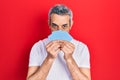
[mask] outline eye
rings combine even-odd
[[[53,24],[52,27],[56,27],[57,26]]]
[[[68,26],[67,25],[63,25],[63,28],[67,28]]]
[[[54,28],[56,28],[58,26],[55,24],[50,25]]]

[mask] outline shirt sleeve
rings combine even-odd
[[[40,66],[42,64],[43,58],[43,57],[42,53],[41,48],[40,44],[41,45],[40,43],[42,42],[38,42],[34,44],[30,52],[29,61],[29,66]]]
[[[78,47],[83,49],[79,49],[76,56],[75,55],[75,60],[78,66],[78,67],[89,68],[90,68],[90,57],[88,47],[85,45],[81,47]]]

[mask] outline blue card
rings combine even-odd
[[[51,33],[48,37],[49,40],[62,40],[71,41],[73,38],[72,37],[68,32],[60,30],[56,30],[58,31],[53,31],[52,34]]]

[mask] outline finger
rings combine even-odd
[[[49,50],[54,50],[59,48],[61,46],[57,43],[52,44],[49,48],[51,49]]]
[[[50,42],[46,45],[46,48],[50,47],[52,44],[60,42],[57,40],[55,40]]]
[[[64,46],[71,50],[74,48],[68,44],[67,44]]]
[[[66,41],[64,41],[66,45],[67,44],[72,47],[74,48],[74,44],[70,42]]]
[[[59,40],[53,40],[53,43],[59,43]]]
[[[65,45],[62,49],[62,51],[65,53],[67,53],[71,50],[69,49],[68,49]]]
[[[62,47],[66,45],[69,47],[70,47],[74,48],[74,44],[73,44],[70,42],[63,40],[60,41],[64,44],[61,45]]]
[[[71,42],[63,40],[59,40],[62,42],[66,44],[68,44],[73,47],[74,47],[74,43],[73,45]]]
[[[55,51],[58,49],[60,49],[60,45],[56,45],[51,48],[51,49]]]
[[[58,49],[54,52],[56,53],[60,52],[60,49]]]
[[[61,48],[63,48],[64,44],[63,42],[59,41],[60,47]]]
[[[46,48],[50,47],[53,43],[53,41],[49,42],[46,46]]]

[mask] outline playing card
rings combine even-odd
[[[58,31],[53,31],[52,34],[51,33],[48,37],[49,40],[62,40],[71,41],[73,38],[72,37],[68,32],[60,30],[56,30]]]

